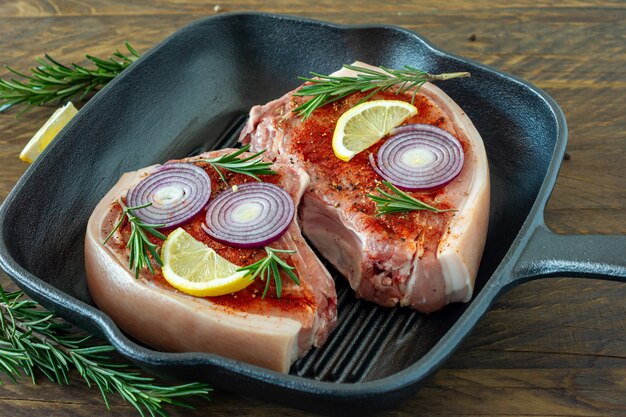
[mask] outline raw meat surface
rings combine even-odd
[[[471,298],[476,275],[485,243],[489,214],[489,175],[487,158],[480,135],[464,112],[442,90],[427,82],[417,95],[414,103],[419,113],[404,123],[431,123],[449,132],[461,142],[465,153],[465,164],[457,179],[435,192],[410,193],[426,203],[443,209],[452,208],[457,212],[439,213],[420,211],[375,217],[375,204],[365,195],[376,193],[376,187],[381,185],[381,179],[372,169],[368,160],[369,153],[376,152],[386,139],[357,155],[347,163],[335,157],[332,148],[332,136],[337,119],[365,95],[357,93],[317,110],[305,121],[291,111],[307,98],[293,96],[291,92],[270,103],[252,108],[249,120],[241,135],[240,142],[251,144],[253,150],[266,149],[268,157],[284,160],[305,170],[311,178],[300,209],[300,218],[304,234],[312,243],[349,281],[357,296],[389,307],[399,304],[424,312],[437,311],[450,302],[467,301]],[[411,101],[412,90],[401,96],[390,91],[378,94],[372,98]],[[355,75],[351,70],[343,69],[334,74],[346,76]]]
[[[89,220],[85,244],[87,279],[89,290],[95,302],[123,329],[140,340],[159,349],[169,351],[201,351],[213,353],[287,373],[294,360],[302,356],[313,346],[320,346],[326,340],[336,321],[336,294],[332,278],[303,238],[295,218],[287,232],[270,247],[281,249],[297,249],[285,260],[295,267],[302,286],[298,286],[285,277],[282,296],[276,299],[273,285],[264,299],[260,299],[264,283],[258,280],[242,291],[222,296],[201,298],[187,295],[171,287],[163,277],[157,264],[155,276],[145,270],[136,281],[128,266],[128,253],[125,247],[130,232],[127,224],[103,247],[103,241],[119,217],[121,208],[115,202],[155,167],[149,167],[142,170],[124,174],[119,181],[99,203]],[[204,217],[204,211],[182,227],[189,233],[211,247],[228,260],[239,265],[247,265],[265,256],[264,249],[237,249],[212,241],[201,228]],[[309,184],[309,177],[302,169],[277,160],[271,167],[280,174],[263,176],[262,180],[280,185],[290,193],[297,207],[303,193]],[[212,168],[206,164],[195,163],[204,167],[212,182],[212,199],[226,187]],[[230,184],[239,184],[253,180],[247,176],[225,172]],[[233,148],[210,152],[184,161],[191,162],[200,157],[211,158],[233,152]],[[155,238],[154,242],[160,245],[161,241]]]

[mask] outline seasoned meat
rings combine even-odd
[[[283,294],[277,299],[271,289],[262,300],[263,283],[258,280],[243,290],[233,294],[203,298],[187,295],[171,287],[163,277],[157,264],[155,275],[145,270],[137,280],[128,268],[128,252],[125,248],[129,231],[123,226],[106,245],[101,244],[120,216],[120,207],[115,202],[152,170],[154,166],[134,172],[126,173],[100,202],[89,219],[85,242],[85,253],[88,288],[96,304],[124,330],[138,339],[158,349],[179,352],[196,351],[209,352],[287,373],[293,360],[302,356],[313,346],[320,346],[326,340],[336,321],[336,294],[332,278],[302,237],[298,222],[294,219],[286,233],[270,246],[279,249],[297,249],[286,261],[295,266],[301,285],[295,285],[290,279],[283,279]],[[247,265],[263,257],[265,253],[262,249],[236,249],[211,240],[201,228],[204,217],[203,212],[182,227],[189,233],[211,247],[228,260],[239,265]],[[310,181],[306,171],[278,159],[272,167],[279,174],[264,176],[263,180],[276,183],[289,192],[297,206]],[[225,186],[212,168],[206,165],[205,170],[211,177],[213,198]],[[231,183],[238,184],[252,180],[244,175],[226,173]],[[205,153],[199,157],[211,158],[234,152],[233,148]],[[185,160],[192,163],[195,158]]]
[[[376,152],[386,139],[357,155],[350,162],[343,162],[333,155],[332,138],[337,119],[364,96],[358,93],[319,109],[304,121],[292,111],[307,98],[293,96],[293,91],[274,101],[251,109],[249,120],[241,135],[240,142],[251,144],[253,150],[267,149],[268,157],[287,161],[295,167],[305,170],[311,178],[300,209],[300,219],[305,236],[349,281],[357,296],[389,307],[399,304],[424,312],[434,312],[450,302],[467,301],[471,298],[478,267],[485,243],[489,214],[489,176],[487,159],[481,137],[465,113],[438,87],[428,83],[422,86],[414,101],[419,113],[404,123],[431,123],[449,132],[461,142],[465,153],[465,164],[459,176],[447,186],[432,192],[410,193],[428,204],[457,210],[456,212],[436,213],[421,211],[375,217],[375,204],[366,194],[376,194],[376,187],[381,185],[381,179],[372,169],[368,160],[369,153]],[[389,91],[375,95],[372,99],[411,100],[412,90],[399,96]],[[355,73],[343,68],[334,75],[350,76]],[[368,66],[361,62],[352,65]]]

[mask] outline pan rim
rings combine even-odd
[[[435,46],[415,31],[392,25],[374,24],[345,25],[291,15],[252,12],[232,12],[201,18],[176,31],[147,52],[130,68],[106,86],[85,105],[86,109],[96,106],[116,84],[122,81],[145,61],[158,52],[166,44],[199,26],[222,20],[243,17],[271,19],[314,25],[344,31],[379,29],[400,32],[428,48],[429,52],[444,58],[451,58],[465,62],[528,89],[546,103],[556,122],[556,141],[545,177],[527,217],[504,257],[483,288],[460,318],[430,350],[427,354],[405,369],[390,375],[370,381],[355,383],[320,381],[290,374],[284,374],[208,353],[196,352],[176,353],[162,352],[144,347],[125,336],[109,316],[97,308],[81,301],[60,290],[27,271],[10,254],[4,238],[8,230],[6,222],[7,211],[22,190],[22,186],[37,169],[43,158],[35,162],[18,181],[0,208],[0,265],[27,294],[37,294],[39,302],[47,308],[70,311],[86,322],[121,354],[137,364],[156,367],[205,365],[217,368],[223,368],[255,381],[267,383],[306,393],[348,399],[391,392],[411,386],[435,371],[456,349],[487,310],[500,292],[508,287],[504,278],[520,255],[535,228],[543,224],[543,211],[556,181],[567,142],[567,126],[563,112],[555,101],[545,92],[527,81],[471,59],[447,52]],[[71,128],[81,118],[75,118],[64,130]],[[489,296],[492,302],[477,302]],[[56,141],[50,146],[59,146],[61,141]]]

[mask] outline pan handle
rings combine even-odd
[[[606,279],[626,282],[626,236],[606,235],[566,235],[556,234],[542,224],[536,228],[528,241],[512,271],[511,277],[512,281],[524,281],[536,278],[551,277],[582,277]]]

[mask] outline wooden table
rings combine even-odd
[[[300,15],[342,23],[389,23],[415,30],[446,50],[477,60],[534,82],[552,95],[565,111],[570,129],[568,152],[571,158],[565,161],[545,215],[549,226],[559,233],[626,234],[626,4],[619,0],[534,0],[360,1],[338,7],[339,1],[242,0],[218,5],[200,0],[172,1],[127,1],[7,0],[0,1],[0,62],[25,71],[44,51],[63,61],[82,61],[83,52],[105,56],[128,40],[143,53],[173,31],[198,18],[220,12],[257,10]],[[389,415],[400,416],[626,416],[626,284],[562,278],[528,283],[501,297],[463,345],[425,387]],[[107,412],[96,389],[87,389],[75,373],[69,386],[58,387],[41,377],[35,386],[27,378],[0,386],[0,416],[89,416]],[[52,112],[53,108],[39,108],[15,119],[15,114],[0,114],[0,202],[28,166],[17,158],[21,149]],[[196,412],[169,408],[172,416],[230,415],[245,416],[303,416],[309,414],[218,391],[210,404],[196,401]],[[134,409],[114,397],[111,416],[136,416]],[[0,279],[2,286],[12,286],[4,273]]]

